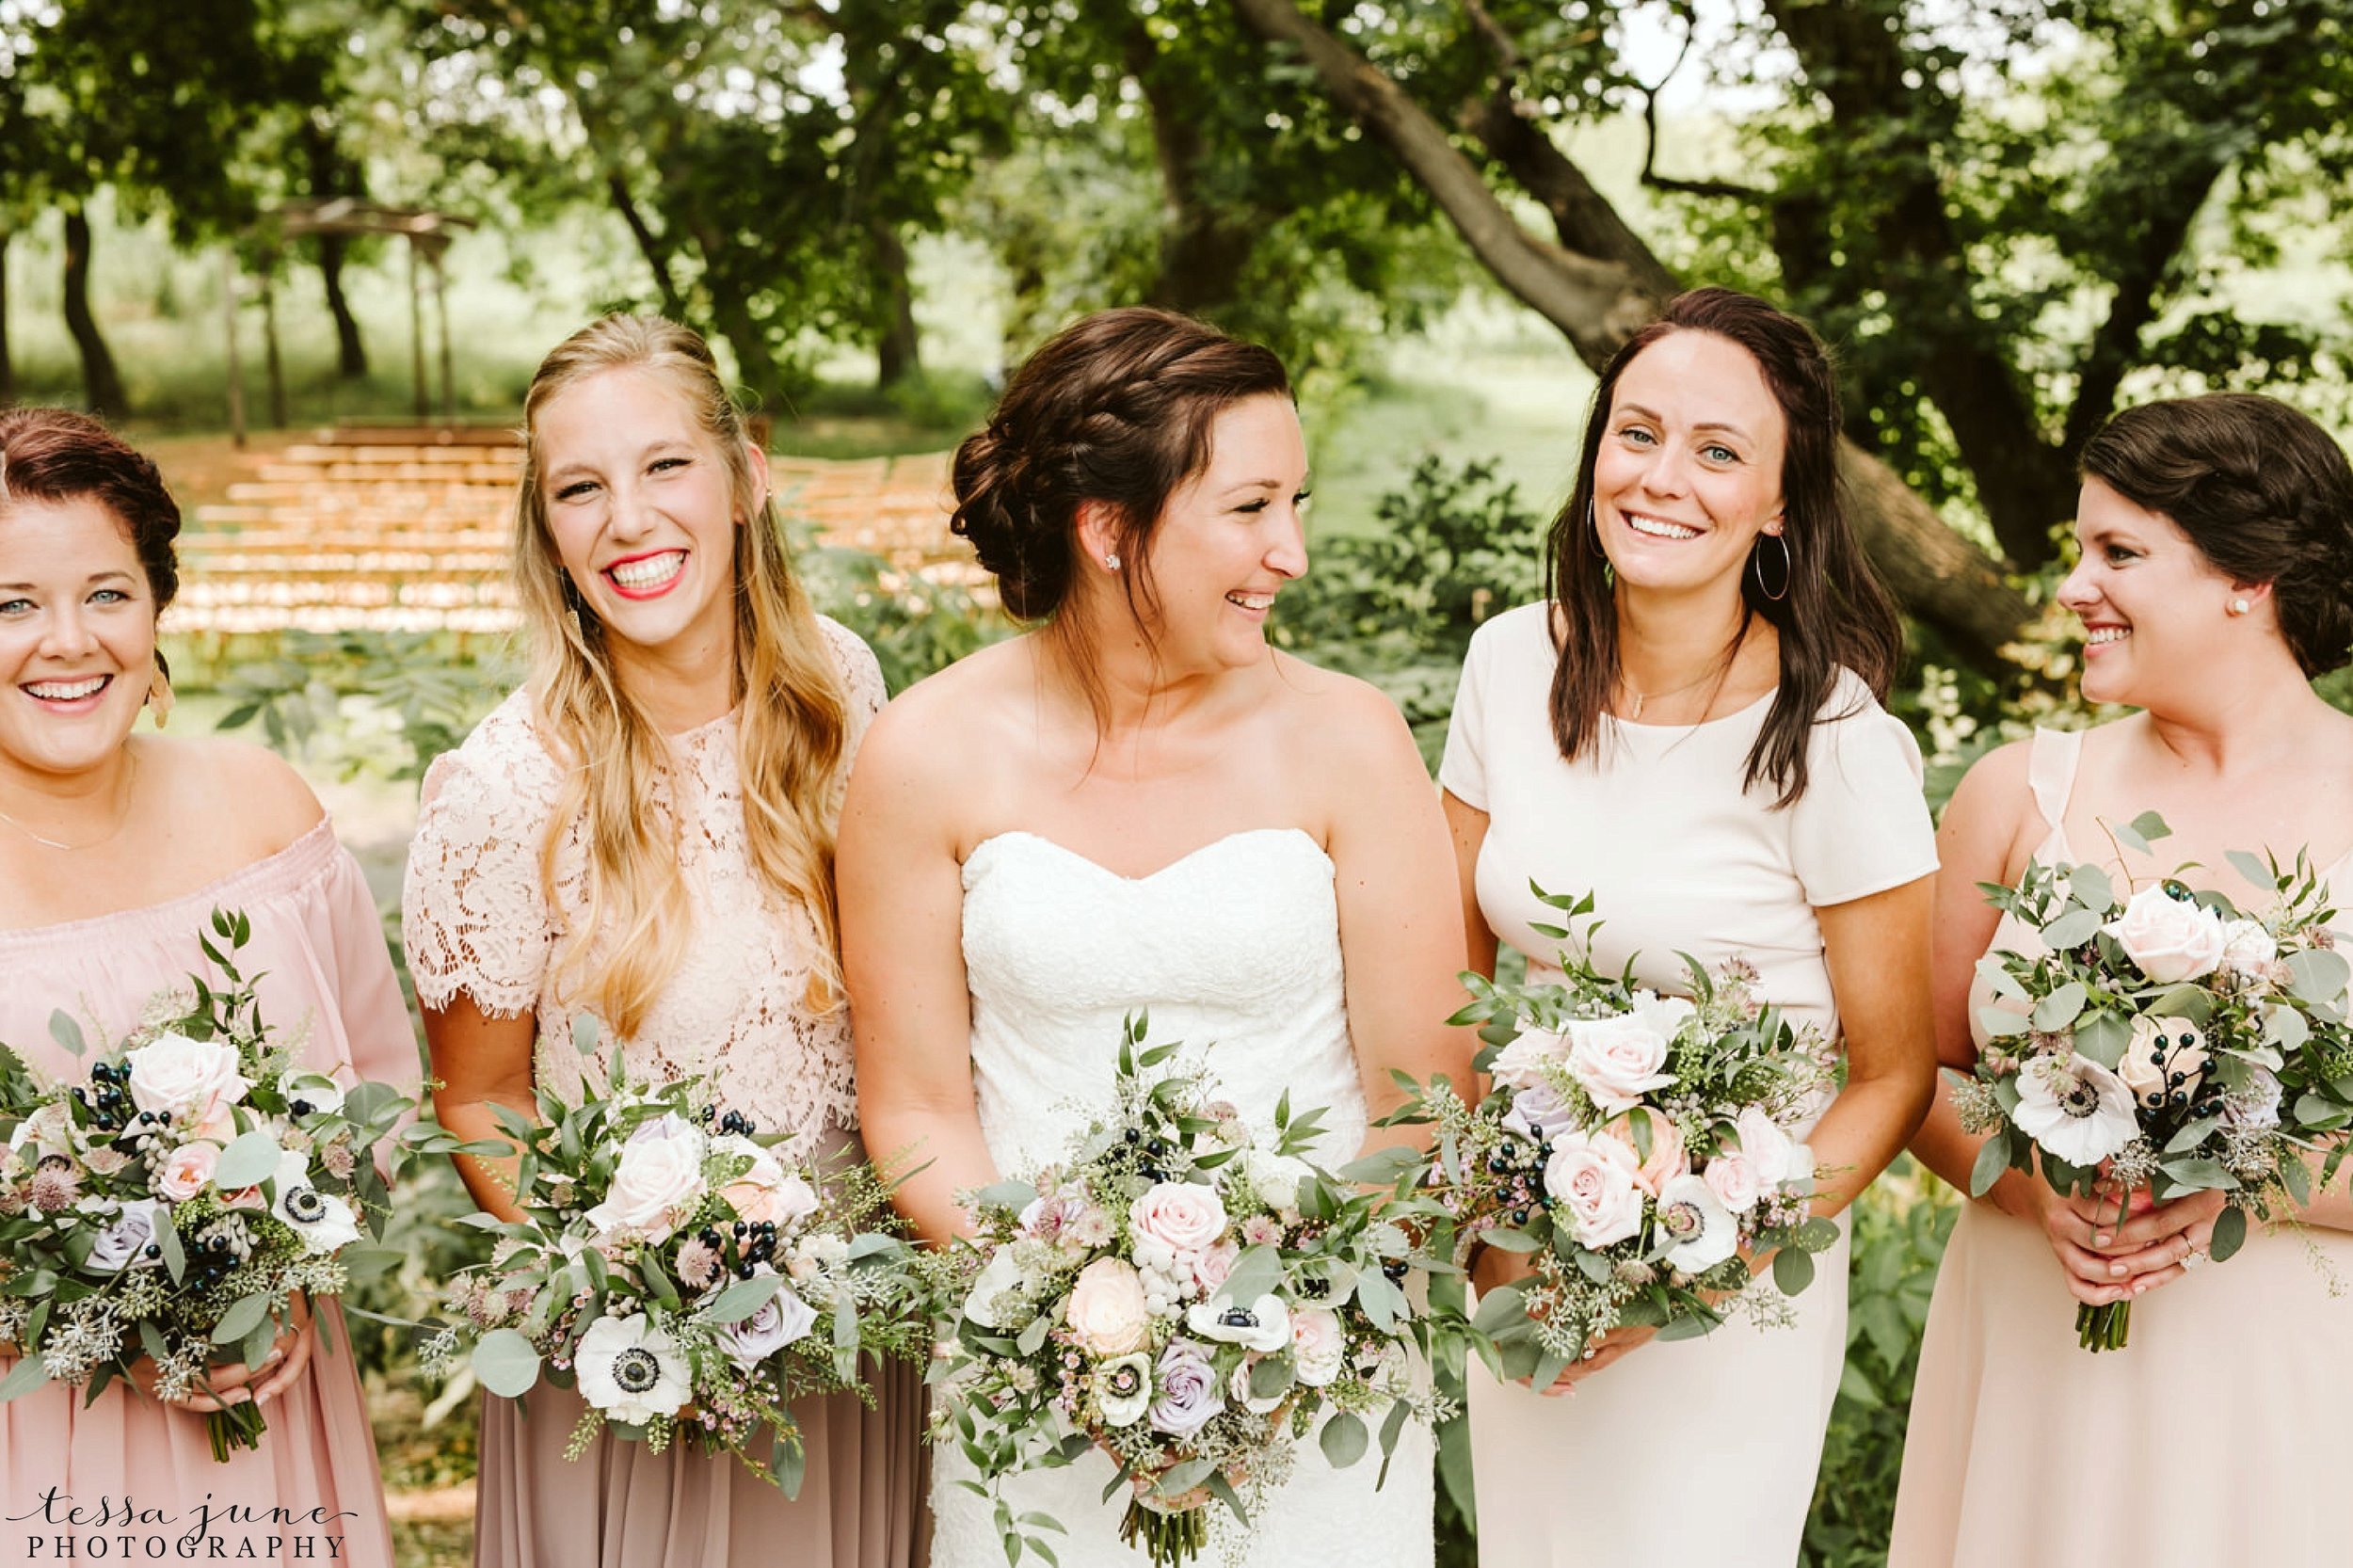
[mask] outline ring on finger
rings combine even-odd
[[[2208,1260],[2208,1254],[2194,1243],[2187,1243],[2185,1239],[2186,1249],[2180,1265],[2185,1271],[2194,1270]]]

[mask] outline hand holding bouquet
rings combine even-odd
[[[1289,1478],[1300,1438],[1317,1428],[1325,1460],[1344,1467],[1363,1458],[1375,1422],[1385,1464],[1408,1418],[1433,1413],[1409,1373],[1417,1323],[1401,1285],[1415,1253],[1411,1237],[1357,1181],[1396,1181],[1417,1160],[1385,1152],[1328,1175],[1303,1160],[1322,1112],[1276,1109],[1274,1137],[1264,1141],[1197,1075],[1160,1072],[1179,1048],[1144,1045],[1145,1018],[1135,1016],[1121,1045],[1114,1108],[1080,1132],[1064,1162],[969,1196],[978,1241],[954,1258],[952,1352],[939,1370],[938,1427],[954,1437],[989,1487],[1026,1469],[1066,1464],[1097,1446],[1109,1452],[1133,1493],[1119,1533],[1163,1565],[1186,1563],[1208,1543],[1208,1503],[1219,1501],[1246,1522],[1258,1498]],[[1035,1512],[1018,1515],[1000,1497],[996,1517],[1011,1561],[1027,1549],[1052,1555],[1031,1530],[1064,1527]]]
[[[264,1026],[253,987],[232,960],[250,936],[246,917],[216,911],[200,945],[226,983],[157,998],[129,1038],[93,1060],[80,1026],[61,1011],[51,1021],[57,1044],[88,1064],[86,1082],[52,1083],[0,1047],[0,1129],[8,1141],[0,1176],[0,1338],[22,1358],[0,1388],[5,1400],[55,1379],[98,1391],[147,1357],[156,1395],[172,1401],[212,1393],[215,1366],[262,1367],[281,1331],[296,1332],[307,1318],[306,1296],[341,1294],[350,1277],[397,1263],[398,1254],[360,1244],[379,1233],[390,1204],[373,1152],[385,1143],[389,1160],[437,1146],[430,1131],[389,1139],[416,1102],[381,1083],[343,1081],[301,1064],[299,1042]],[[215,1458],[258,1444],[266,1424],[259,1402],[247,1398],[206,1413]]]
[[[648,1086],[617,1075],[603,1092],[573,1107],[542,1091],[538,1127],[505,1110],[499,1124],[521,1153],[515,1184],[521,1221],[472,1220],[500,1237],[490,1261],[460,1272],[444,1301],[456,1321],[427,1341],[426,1365],[446,1367],[469,1345],[472,1372],[491,1393],[520,1398],[542,1377],[576,1387],[587,1406],[568,1450],[575,1459],[605,1427],[660,1451],[680,1436],[734,1454],[797,1496],[807,1460],[788,1406],[799,1396],[864,1389],[858,1368],[863,1353],[920,1360],[931,1348],[924,1295],[905,1245],[892,1234],[888,1186],[868,1167],[828,1171],[790,1165],[740,1112],[715,1111],[693,1080]],[[595,1050],[595,1025],[585,1023],[575,1037],[584,1055]],[[488,1141],[466,1152],[508,1154],[508,1145]],[[761,1433],[772,1434],[766,1456],[756,1453]]]
[[[1990,1133],[1972,1174],[1972,1194],[1982,1196],[2009,1168],[2035,1174],[2057,1192],[2112,1197],[2122,1220],[2141,1187],[2160,1202],[2208,1190],[2228,1194],[2212,1234],[2211,1257],[2226,1259],[2244,1242],[2248,1215],[2310,1200],[2313,1177],[2303,1154],[2329,1137],[2324,1184],[2345,1150],[2332,1135],[2353,1124],[2353,1034],[2346,1022],[2351,965],[2332,949],[2327,894],[2302,856],[2287,869],[2235,851],[2230,859],[2249,882],[2274,890],[2274,905],[2249,916],[2225,897],[2166,879],[2120,896],[2098,865],[2029,866],[2017,888],[1984,885],[1989,900],[2032,931],[2035,942],[1987,953],[1978,968],[1995,998],[1977,1016],[1989,1038],[1970,1080],[1955,1079],[1957,1110],[1966,1130]],[[2079,1341],[2092,1351],[2126,1344],[2131,1303],[2079,1307]],[[2153,812],[2110,833],[2142,854],[2168,831]]]
[[[1812,1255],[1835,1242],[1835,1225],[1808,1214],[1814,1163],[1799,1130],[1832,1087],[1832,1064],[1818,1040],[1753,997],[1753,971],[1737,959],[1711,973],[1688,958],[1693,999],[1660,995],[1594,969],[1591,957],[1593,924],[1536,929],[1564,943],[1561,984],[1502,985],[1466,974],[1475,1000],[1450,1021],[1484,1025],[1477,1065],[1493,1086],[1474,1102],[1441,1079],[1393,1119],[1436,1123],[1436,1151],[1429,1178],[1449,1217],[1443,1241],[1461,1263],[1481,1245],[1530,1257],[1533,1275],[1485,1293],[1473,1322],[1473,1345],[1497,1374],[1546,1386],[1612,1328],[1651,1325],[1666,1339],[1712,1329],[1734,1302],[1768,1319],[1787,1307],[1752,1290],[1751,1256],[1772,1253],[1776,1286],[1793,1295],[1813,1280]],[[1593,914],[1593,900],[1546,894],[1535,894],[1575,923]]]

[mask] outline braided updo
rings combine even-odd
[[[2219,571],[2241,584],[2269,584],[2281,633],[2307,677],[2316,677],[2353,661],[2353,467],[2334,440],[2312,419],[2277,400],[2257,394],[2223,393],[2150,403],[2120,412],[2087,443],[2077,465],[2084,477],[2097,479],[2134,504],[2175,521]]]
[[[1170,493],[1208,466],[1213,420],[1228,406],[1261,393],[1289,396],[1289,382],[1280,360],[1266,348],[1237,341],[1189,316],[1136,306],[1106,311],[1083,318],[1043,345],[1014,374],[987,425],[959,445],[952,467],[953,532],[972,542],[981,565],[996,576],[1004,609],[1022,621],[1051,620],[1064,604],[1075,578],[1077,517],[1083,502],[1105,504],[1113,513],[1117,555],[1132,566],[1125,580],[1131,607],[1150,598],[1146,546]]]

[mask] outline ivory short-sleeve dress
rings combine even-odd
[[[89,1560],[105,1552],[142,1559],[192,1552],[243,1561],[335,1560],[388,1568],[393,1560],[367,1407],[339,1310],[322,1302],[317,1340],[305,1371],[264,1410],[268,1429],[259,1448],[213,1460],[203,1416],[158,1404],[117,1383],[85,1409],[79,1391],[53,1383],[0,1407],[0,1560],[46,1559]],[[151,998],[216,975],[199,947],[214,908],[246,913],[252,939],[237,957],[241,972],[255,976],[264,1023],[306,1034],[305,1061],[340,1076],[382,1080],[413,1094],[420,1075],[416,1042],[361,871],[324,820],[285,848],[179,899],[97,918],[0,934],[0,1038],[42,1072],[67,1079],[78,1064],[51,1036],[49,1018],[58,1009],[76,1018],[88,1041],[117,1041],[136,1026]],[[66,1525],[63,1510],[78,1505],[92,1522],[102,1502],[164,1514],[149,1523]],[[42,1499],[55,1487],[62,1499],[52,1509]]]
[[[574,1392],[545,1385],[516,1401],[484,1399],[475,1543],[480,1568],[903,1568],[918,1550],[924,1467],[920,1372],[892,1362],[875,1375],[876,1409],[848,1393],[794,1404],[808,1463],[801,1496],[792,1500],[737,1461],[678,1445],[662,1453],[602,1433],[577,1462],[563,1455],[584,1405]],[[695,934],[682,964],[637,1035],[619,1044],[632,1074],[664,1080],[700,1074],[715,1084],[719,1102],[790,1138],[784,1149],[797,1159],[856,1148],[848,1017],[808,1004],[819,934],[804,909],[780,907],[757,880],[748,856],[734,713],[670,738],[676,768],[654,787],[647,808],[675,814]],[[463,991],[488,1015],[536,1018],[536,1081],[569,1100],[582,1094],[581,1059],[572,1042],[573,1007],[555,973],[564,931],[585,915],[584,832],[573,823],[557,849],[554,908],[543,895],[539,858],[564,766],[537,736],[529,692],[514,693],[430,773],[403,895],[406,946],[421,1002],[439,1008]],[[885,697],[873,654],[847,629],[819,617],[851,707],[851,749]]]
[[[1739,954],[1757,968],[1759,995],[1834,1039],[1838,1025],[1816,909],[1888,890],[1933,872],[1936,861],[1916,744],[1852,673],[1844,673],[1818,716],[1808,746],[1809,789],[1792,807],[1776,808],[1770,784],[1744,788],[1744,767],[1771,699],[1695,727],[1645,726],[1606,717],[1595,753],[1572,764],[1554,743],[1547,698],[1557,660],[1543,602],[1513,609],[1481,627],[1469,648],[1438,780],[1453,795],[1490,817],[1476,871],[1477,898],[1491,930],[1529,957],[1531,980],[1555,968],[1557,945],[1529,927],[1559,920],[1529,888],[1597,897],[1596,962],[1667,991],[1689,984],[1679,952],[1708,966]],[[1468,1405],[1483,1568],[1610,1568],[1673,1555],[1711,1564],[1781,1568],[1796,1560],[1845,1348],[1847,1241],[1842,1237],[1794,1306],[1795,1325],[1760,1330],[1736,1319],[1703,1338],[1647,1345],[1556,1399],[1471,1369]]]
[[[2331,1295],[2331,1281],[2353,1283],[2353,1237],[2340,1230],[2251,1228],[2242,1251],[2136,1301],[2127,1348],[2092,1354],[2077,1345],[2073,1297],[2043,1233],[1987,1203],[1971,1202],[1958,1218],[1938,1275],[1915,1379],[1889,1561],[1892,1568],[2011,1568],[2011,1564],[2129,1564],[2133,1568],[2193,1568],[2243,1563],[2276,1568],[2334,1568],[2353,1553],[2343,1496],[2353,1451],[2343,1432],[2353,1400],[2353,1298]],[[2028,771],[2037,809],[2050,827],[2035,856],[2044,864],[2073,861],[2062,827],[2081,750],[2082,732],[2038,731]],[[2033,936],[2006,914],[1989,947],[2014,947]],[[2323,872],[2334,888],[2353,888],[2353,855]],[[1993,999],[1983,988],[1972,998],[1972,1033],[1984,1045],[1976,1009]]]

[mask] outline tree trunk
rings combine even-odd
[[[12,360],[8,333],[8,249],[11,232],[5,227],[0,227],[0,406],[11,405],[15,400]]]
[[[886,315],[877,347],[879,389],[887,391],[920,375],[920,334],[913,312],[913,296],[907,251],[894,225],[885,219],[872,222],[872,241],[879,271]]]
[[[1200,167],[1207,153],[1199,115],[1178,94],[1172,93],[1160,67],[1158,47],[1140,21],[1129,26],[1124,43],[1124,68],[1145,98],[1162,189],[1163,221],[1158,271],[1144,296],[1145,303],[1194,314],[1208,314],[1239,297],[1241,274],[1251,254],[1257,214],[1229,210],[1205,200],[1200,190]]]
[[[334,319],[338,346],[338,377],[346,381],[363,380],[370,368],[360,329],[344,291],[342,278],[347,242],[344,236],[330,233],[320,235],[318,264],[322,278],[326,300]]]
[[[89,308],[88,296],[91,258],[91,235],[86,212],[78,205],[68,208],[65,218],[65,260],[63,280],[63,315],[81,357],[86,403],[93,413],[117,418],[128,411],[128,400],[115,362]]]
[[[711,301],[713,324],[735,354],[739,379],[757,408],[776,417],[783,418],[786,406],[784,376],[766,336],[751,312],[748,298],[735,279],[719,268],[707,266],[701,282]],[[696,242],[707,259],[723,255],[719,235],[698,233]]]
[[[648,226],[622,171],[612,168],[605,177],[607,194],[629,229],[662,296],[664,315],[678,323],[691,325],[684,299],[677,285],[672,272],[670,247]]]
[[[1561,330],[1585,363],[1597,369],[1665,302],[1657,290],[1667,270],[1653,258],[1599,258],[1545,242],[1527,232],[1433,120],[1392,79],[1300,12],[1290,0],[1230,0],[1246,25],[1268,42],[1298,50],[1335,101],[1391,152],[1407,172],[1435,200],[1478,259],[1506,289]],[[1906,609],[1945,634],[1959,655],[1982,669],[2001,670],[2000,649],[2030,616],[2029,608],[1983,552],[1951,530],[1880,460],[1847,440],[1840,453],[1853,523],[1866,551]],[[1565,209],[1553,205],[1557,224]]]

